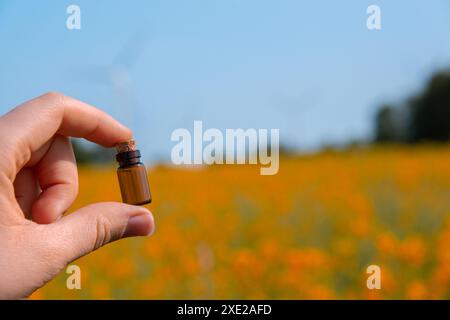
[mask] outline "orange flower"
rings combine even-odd
[[[422,265],[425,259],[427,249],[422,239],[417,237],[412,237],[403,241],[400,245],[398,254],[400,258],[404,261],[413,265],[418,266]]]
[[[387,255],[393,255],[396,251],[398,246],[398,242],[394,235],[392,233],[388,232],[384,232],[377,237],[377,243],[376,241],[378,251],[382,254]]]
[[[410,299],[415,300],[426,299],[428,294],[428,292],[427,288],[423,282],[419,281],[415,281],[408,285],[407,292],[407,298]]]

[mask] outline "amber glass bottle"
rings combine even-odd
[[[145,166],[141,161],[141,156],[140,151],[136,149],[134,140],[127,141],[116,146],[118,152],[116,156],[116,159],[119,164],[119,167],[117,171],[121,193],[123,202],[128,204],[137,205],[142,205],[150,203],[152,200]]]

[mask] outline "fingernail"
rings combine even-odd
[[[134,216],[129,218],[127,226],[124,233],[123,237],[144,236],[149,236],[153,234],[155,229],[152,215],[149,213],[142,214]]]

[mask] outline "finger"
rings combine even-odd
[[[40,193],[40,188],[35,175],[33,168],[23,168],[17,175],[14,183],[15,197],[23,213],[26,218],[31,219],[31,209],[34,202],[38,197]]]
[[[124,237],[140,236],[144,236],[152,234],[155,228],[153,217],[150,211],[142,207],[133,206],[120,203],[97,203],[83,208],[69,215],[64,217],[55,223],[46,226],[48,232],[48,236],[54,239],[66,263],[74,260],[106,244]]]
[[[30,160],[32,153],[38,149],[55,134],[85,138],[93,142],[107,147],[131,139],[131,131],[104,112],[84,103],[57,93],[49,93],[21,105],[0,118],[0,134],[2,138],[0,145],[2,151],[1,168],[13,182],[15,174]]]
[[[52,223],[61,217],[65,211],[69,208],[75,199],[78,193],[78,176],[75,158],[69,138],[57,134],[53,139],[52,143],[47,151],[40,161],[36,164],[35,171],[42,192],[32,206],[32,213],[33,221],[42,224]]]

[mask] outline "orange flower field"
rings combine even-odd
[[[149,176],[154,202],[150,206],[156,220],[157,230],[151,238],[127,239],[111,244],[73,263],[81,267],[82,290],[68,290],[65,285],[68,274],[64,271],[55,279],[32,295],[34,299],[264,299],[380,299],[450,298],[450,146],[398,147],[359,148],[340,152],[325,151],[312,155],[281,157],[279,174],[272,176],[259,176],[259,166],[213,166],[193,169],[167,166],[150,167]],[[121,201],[114,167],[80,167],[80,193],[73,209],[98,201]],[[381,266],[382,286],[381,290],[368,290],[366,267],[373,264]]]

